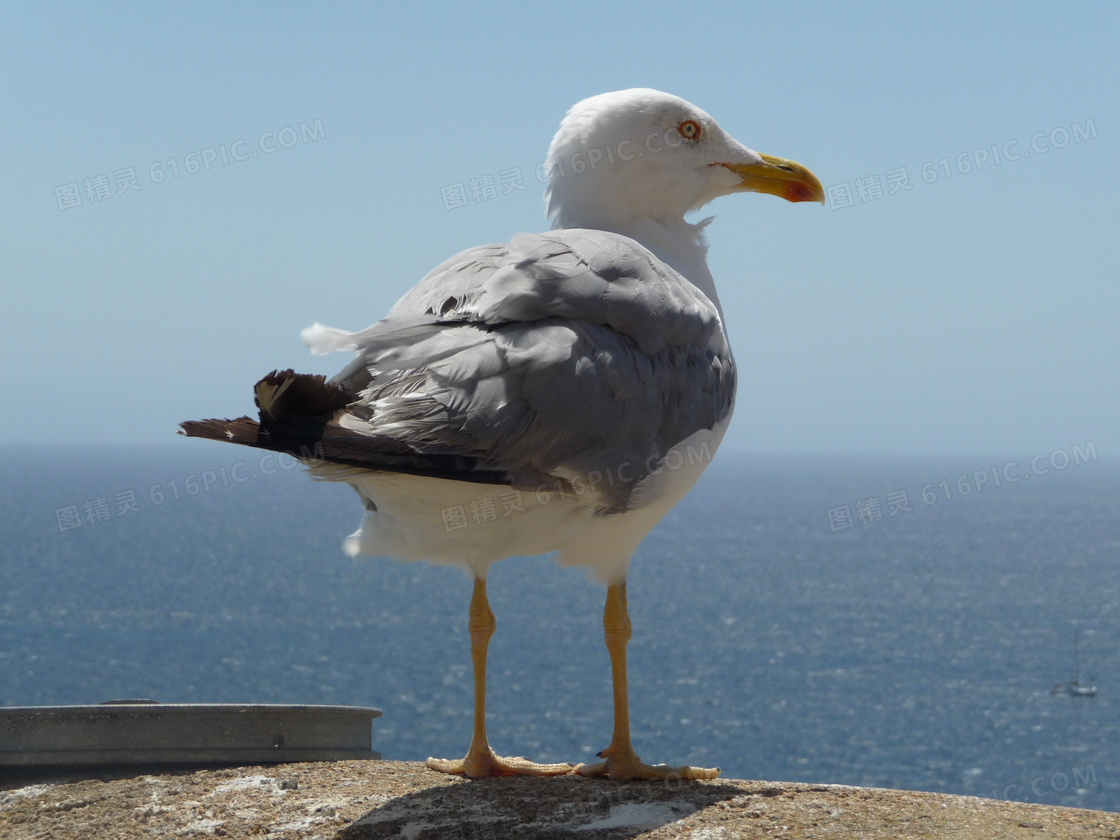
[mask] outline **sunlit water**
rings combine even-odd
[[[942,462],[756,458],[721,455],[694,492],[646,539],[631,568],[629,596],[634,632],[629,655],[634,741],[644,759],[722,766],[725,776],[896,787],[1120,810],[1120,645],[1120,465],[1098,459],[1032,474],[1027,457],[1005,474],[1006,458]],[[175,450],[6,452],[0,467],[0,704],[13,705],[86,703],[147,696],[166,702],[265,702],[373,705],[386,713],[374,723],[374,747],[391,759],[462,755],[469,740],[472,692],[465,618],[471,582],[456,570],[345,557],[338,546],[359,520],[358,500],[349,489],[313,482],[290,465],[221,446],[184,442]],[[589,760],[609,739],[611,704],[608,663],[601,632],[602,590],[577,570],[562,570],[539,558],[501,562],[491,572],[489,592],[498,623],[490,654],[489,730],[496,749],[548,761]],[[1077,700],[1050,690],[1074,677],[1074,632],[1079,632],[1083,682],[1098,685],[1097,697]],[[996,485],[991,471],[1021,479]],[[973,492],[959,494],[960,474]],[[977,492],[978,470],[989,473]]]

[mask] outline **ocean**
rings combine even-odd
[[[628,654],[634,747],[648,761],[719,766],[728,777],[904,788],[1120,811],[1120,464],[1099,457],[1092,442],[1015,458],[908,459],[765,457],[721,453],[696,488],[650,535],[633,560],[628,587],[634,631]],[[3,449],[0,473],[0,705],[86,704],[121,698],[150,698],[165,702],[370,704],[385,712],[373,725],[373,747],[394,760],[462,756],[469,741],[473,700],[466,618],[471,581],[457,570],[342,555],[340,543],[357,525],[361,508],[351,489],[310,480],[291,460],[185,439],[166,449]],[[516,558],[493,566],[488,589],[498,624],[489,659],[488,728],[496,751],[547,761],[587,761],[610,740],[611,682],[601,626],[604,590],[577,569],[561,569],[542,558]],[[1052,689],[1075,678],[1077,640],[1082,685],[1097,685],[1097,696],[1082,699]]]

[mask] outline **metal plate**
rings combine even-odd
[[[383,713],[370,707],[340,706],[251,704],[166,704],[128,701],[91,706],[0,707],[0,766],[99,765],[177,763],[261,763],[363,759],[379,759],[381,754],[371,751],[371,721]]]

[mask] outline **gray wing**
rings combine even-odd
[[[396,440],[424,456],[467,456],[483,469],[507,474],[513,484],[532,485],[621,467],[655,469],[668,450],[698,430],[712,428],[731,411],[735,385],[734,365],[716,308],[699,290],[633,240],[600,231],[568,230],[539,235],[517,235],[510,243],[467,250],[436,268],[396,304],[384,321],[355,334],[315,326],[305,336],[316,352],[353,348],[358,357],[332,381],[358,398],[336,422],[353,433]],[[605,510],[626,509],[634,484],[600,488]]]

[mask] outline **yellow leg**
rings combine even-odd
[[[520,757],[500,757],[493,752],[488,743],[485,726],[486,670],[488,645],[496,627],[496,620],[487,600],[485,579],[476,577],[470,606],[468,626],[470,633],[475,695],[474,726],[471,743],[467,755],[462,759],[454,760],[429,758],[426,763],[430,769],[475,778],[506,775],[559,775],[569,773],[574,769],[571,764],[539,764]]]
[[[614,699],[614,728],[610,745],[598,755],[605,761],[590,765],[579,765],[575,772],[584,776],[606,776],[615,780],[680,778],[685,779],[714,779],[720,770],[687,766],[645,765],[634,752],[631,741],[628,709],[626,650],[632,631],[627,605],[626,586],[624,582],[609,585],[604,613],[604,635],[611,662]]]

